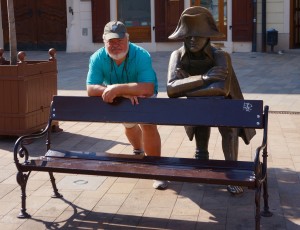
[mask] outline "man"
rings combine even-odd
[[[98,96],[108,103],[112,103],[116,97],[124,97],[129,99],[133,106],[139,104],[138,97],[149,97],[156,96],[158,85],[156,75],[153,69],[150,54],[142,48],[134,44],[129,42],[129,37],[125,25],[119,21],[111,21],[105,25],[103,37],[104,47],[96,51],[90,58],[89,65],[89,69],[87,77],[87,91],[89,96]],[[161,156],[161,141],[156,125],[128,124],[124,124],[126,136],[133,147],[134,154],[142,154],[144,150],[148,156]],[[164,181],[154,181],[153,187],[157,189],[165,189],[168,184]]]
[[[169,97],[205,97],[209,96],[222,97],[229,99],[244,99],[232,66],[229,54],[212,46],[210,42],[210,38],[220,37],[224,36],[218,30],[215,24],[213,17],[209,11],[203,7],[197,6],[186,9],[181,16],[177,27],[173,34],[169,36],[169,39],[183,39],[184,45],[179,49],[173,52],[170,57],[168,73],[167,92]],[[247,145],[255,134],[255,130],[218,127],[222,137],[222,147],[224,154],[226,160],[237,160],[238,156],[238,137],[241,136]],[[185,127],[188,138],[192,141],[195,135],[196,147],[195,157],[198,159],[209,159],[208,144],[210,136],[210,127],[194,126]],[[227,190],[233,194],[238,194],[243,192],[243,188],[236,186],[228,186]]]

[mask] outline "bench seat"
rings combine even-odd
[[[254,162],[233,161],[213,160],[200,160],[185,158],[159,157],[139,156],[120,154],[114,154],[87,152],[77,152],[57,150],[49,150],[44,157],[33,159],[22,166],[23,171],[46,171],[66,173],[72,173],[108,176],[136,178],[165,180],[186,182],[203,183],[209,184],[236,185],[244,186],[250,188],[255,188],[255,176],[253,172]]]

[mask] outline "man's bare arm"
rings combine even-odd
[[[102,96],[103,93],[106,88],[105,86],[99,85],[87,85],[87,92],[88,96]]]
[[[106,87],[101,85],[87,85],[87,88],[88,96],[102,96],[102,97],[105,102],[112,103],[115,98],[118,97],[123,97],[128,98],[132,101],[136,101],[137,96],[138,97],[149,97],[153,95],[154,93],[154,84],[152,83],[128,83],[124,84],[118,84],[110,85]]]

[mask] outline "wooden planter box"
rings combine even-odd
[[[37,132],[46,126],[48,120],[50,105],[53,95],[57,95],[57,63],[55,59],[50,61],[28,61],[14,66],[8,65],[0,65],[0,135],[18,136]]]

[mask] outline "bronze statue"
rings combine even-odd
[[[210,38],[222,37],[223,35],[218,30],[212,15],[205,7],[195,6],[186,9],[182,14],[179,20],[176,30],[169,37],[169,39],[183,39],[184,43],[182,47],[172,53],[170,58],[168,72],[167,92],[169,97],[213,97],[223,97],[227,99],[244,99],[232,65],[230,55],[226,52],[213,46],[211,43]],[[222,137],[222,148],[226,160],[237,160],[238,156],[238,137],[241,137],[247,145],[255,134],[255,129],[248,129],[230,128],[218,127]],[[200,159],[209,159],[208,144],[210,136],[210,128],[199,126],[186,126],[185,129],[190,141],[195,135],[196,149],[195,158]],[[243,188],[236,186],[228,186],[228,191],[234,194],[238,194],[243,192]]]

